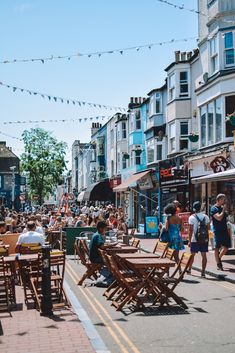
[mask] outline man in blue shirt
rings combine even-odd
[[[227,214],[226,195],[222,194],[218,194],[216,198],[216,203],[211,209],[211,215],[213,224],[215,240],[215,258],[217,265],[217,269],[223,271],[222,261],[221,261],[223,256],[227,253],[229,247],[231,247],[231,241],[228,230],[227,223]]]

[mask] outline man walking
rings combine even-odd
[[[209,236],[210,222],[209,217],[201,212],[201,203],[198,201],[193,203],[193,214],[189,218],[189,226],[190,224],[189,233],[189,244],[191,252],[194,256],[199,252],[201,252],[202,260],[202,268],[201,277],[205,278],[205,272],[207,261],[208,244]]]
[[[231,248],[231,242],[228,230],[227,223],[227,214],[226,195],[222,194],[218,194],[216,198],[216,203],[211,209],[211,215],[213,224],[215,241],[215,258],[217,265],[217,269],[223,271],[222,258],[227,252],[229,248],[230,246]]]

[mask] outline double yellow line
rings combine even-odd
[[[120,326],[115,322],[113,320],[111,316],[108,312],[88,288],[83,288],[82,286],[78,286],[78,288],[86,299],[89,304],[101,321],[105,326],[116,343],[120,349],[124,353],[128,353],[131,351],[134,353],[141,353],[131,340],[129,338]],[[68,262],[66,264],[66,270],[72,280],[77,285],[79,278],[76,273]],[[120,335],[117,335],[117,331],[118,333]]]

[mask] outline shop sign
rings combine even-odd
[[[158,222],[157,217],[153,216],[149,217],[146,217],[145,221],[146,225],[146,233],[148,234],[157,233],[158,231]]]
[[[185,162],[184,161],[182,157],[176,157],[159,163],[159,173],[161,185],[166,185],[182,183],[187,183],[188,177],[188,165],[183,163]]]
[[[147,174],[147,175],[143,177],[139,180],[138,181],[138,185],[140,189],[141,190],[145,190],[152,189],[153,187],[153,182],[150,174]]]
[[[172,177],[173,175],[172,168],[167,168],[169,169],[164,169],[160,170],[160,175],[161,179],[163,178]]]
[[[227,170],[230,166],[230,164],[226,158],[222,156],[217,156],[210,164],[211,167],[214,173],[222,172]]]

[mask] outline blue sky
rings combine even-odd
[[[0,60],[21,58],[71,54],[78,52],[91,52],[140,45],[150,43],[197,36],[197,15],[192,13],[176,9],[154,0],[25,0],[0,0],[0,27],[1,39]],[[118,54],[111,54],[93,58],[81,57],[67,61],[62,60],[43,63],[26,63],[0,64],[0,81],[17,86],[51,94],[79,99],[83,101],[94,102],[110,105],[126,107],[131,96],[145,96],[150,90],[163,84],[165,77],[164,68],[174,59],[174,50],[190,50],[196,47],[196,41],[172,44],[139,51],[130,51],[122,55]],[[107,115],[107,111],[98,109],[87,109],[45,101],[37,96],[32,96],[9,90],[0,86],[0,131],[15,136],[19,137],[25,128],[39,126],[35,124],[3,125],[4,121],[24,120],[71,119],[101,115]],[[49,123],[39,125],[52,132],[58,139],[66,141],[70,147],[75,139],[79,139],[83,142],[89,141],[91,123],[73,123]],[[22,142],[0,135],[1,140],[6,140],[8,145],[14,147],[17,155],[21,154]],[[197,9],[197,0],[187,0],[185,6]],[[171,0],[178,5],[182,5],[182,0]]]

